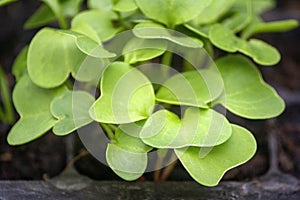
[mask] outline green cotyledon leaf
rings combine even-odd
[[[90,34],[88,33],[93,33],[92,30],[89,29],[89,26],[79,26],[82,28],[78,30],[84,34],[71,30],[63,30],[59,31],[74,38],[75,39],[75,43],[78,48],[79,49],[84,53],[92,57],[99,58],[111,58],[116,56],[116,54],[110,52],[105,49],[104,48],[100,40],[97,38],[86,36]],[[88,28],[85,33],[82,27],[87,28]],[[85,24],[81,24],[79,25],[83,25]]]
[[[180,120],[177,115],[167,110],[162,110],[158,111],[150,116],[145,123],[140,132],[140,137],[144,143],[156,148],[180,148],[188,146],[209,147],[217,145],[223,143],[230,138],[231,134],[231,127],[229,123],[224,116],[211,109],[188,108],[185,112],[183,118]]]
[[[53,130],[54,133],[61,136],[66,135],[72,132],[81,127],[85,126],[93,121],[89,115],[89,109],[94,102],[94,98],[88,93],[83,91],[67,91],[61,96],[59,96],[53,99],[51,103],[51,112],[54,117],[59,121],[54,125]]]
[[[224,89],[222,80],[220,75],[215,70],[211,69],[199,69],[201,70],[183,72],[175,75],[166,81],[158,91],[156,95],[156,101],[162,102],[170,104],[191,106],[204,108],[208,108],[208,103],[219,97]]]
[[[129,12],[137,9],[137,4],[136,6],[135,0],[118,0],[113,7],[114,12],[115,11],[122,12]]]
[[[89,0],[87,1],[88,7],[88,8],[93,9],[98,9],[102,11],[107,12],[111,11],[113,6],[113,1],[111,0],[100,0],[102,1],[96,0]]]
[[[130,181],[135,180],[141,176],[144,172],[146,168],[147,164],[147,154],[152,148],[144,143],[140,138],[131,136],[136,134],[134,133],[127,134],[118,127],[115,133],[115,138],[114,143],[108,145],[106,153],[106,157],[108,164],[113,171],[119,176],[124,179]]]
[[[33,82],[37,85],[44,88],[53,88],[63,84],[66,80],[71,72],[78,68],[86,57],[86,55],[79,50],[76,46],[75,42],[75,38],[71,37],[71,36],[57,30],[49,28],[44,28],[37,33],[31,42],[29,46],[27,61],[27,66],[29,75]]]
[[[135,0],[137,5],[142,12],[148,17],[155,20],[165,24],[169,27],[172,27],[176,25],[184,23],[191,20],[201,13],[209,4],[211,0],[184,0],[186,1],[178,0],[150,0],[152,1],[144,0]]]
[[[221,49],[232,53],[237,51],[241,52],[250,57],[259,64],[264,65],[273,65],[279,62],[280,58],[280,55],[277,49],[266,43],[260,40],[256,39],[250,39],[249,41],[238,38],[233,32],[233,31],[226,27],[219,24],[215,24],[210,30],[209,34],[209,38],[212,43],[217,47]]]
[[[52,100],[56,97],[61,95],[67,89],[63,86],[52,89],[44,89],[37,86],[33,83],[27,75],[24,75],[18,82],[14,89],[13,94],[13,100],[16,110],[20,114],[20,118],[10,131],[7,139],[9,144],[14,145],[18,145],[26,143],[31,141],[41,136],[55,125],[57,121],[52,115],[50,111],[50,105]]]
[[[226,142],[222,144],[209,149],[209,153],[204,157],[201,156],[201,151],[206,151],[205,148],[194,147],[190,147],[179,149],[175,149],[175,152],[180,161],[191,176],[199,183],[206,186],[216,186],[219,182],[226,171],[244,163],[248,161],[255,154],[256,150],[256,143],[255,139],[251,133],[247,130],[243,128],[236,125],[232,125],[232,135]]]
[[[246,118],[253,119],[264,119],[273,117],[277,116],[282,113],[285,107],[284,101],[280,97],[273,88],[263,81],[262,77],[260,73],[256,67],[248,59],[243,56],[239,55],[230,55],[217,60],[216,63],[224,82],[225,91],[224,96],[220,103],[233,113]]]
[[[144,39],[163,39],[184,47],[193,48],[199,48],[203,46],[203,42],[201,40],[181,34],[178,32],[173,31],[169,29],[164,28],[162,25],[149,21],[145,21],[136,25],[133,30],[134,35],[139,38]]]
[[[235,0],[211,0],[211,1],[208,5],[193,21],[194,24],[198,25],[211,23],[215,21],[221,16],[228,11],[233,4]]]
[[[142,153],[132,152],[122,148],[114,144],[108,144],[106,152],[106,159],[109,166],[117,175],[126,180],[129,181],[135,180],[139,178],[144,172],[146,168],[147,164],[147,155],[146,153]]]
[[[132,64],[137,62],[144,61],[152,59],[161,55],[166,51],[167,47],[167,42],[164,40],[150,39],[146,39],[132,38],[125,46],[123,50],[124,60],[126,62]]]
[[[275,0],[259,0],[243,1],[235,0],[230,10],[230,11],[235,12],[245,13],[251,9],[251,12],[256,15],[260,15],[262,13],[266,12],[266,11],[276,7],[276,5]]]
[[[110,39],[122,29],[121,27],[115,27],[113,23],[113,20],[117,18],[116,14],[103,11],[102,11],[98,9],[94,9],[82,12],[77,15],[72,19],[71,26],[72,28],[77,26],[82,23],[86,24],[92,28],[98,35],[102,42],[106,41]]]
[[[133,122],[141,120],[149,117],[154,107],[155,103],[155,97],[153,88],[151,82],[138,70],[132,67],[128,64],[123,62],[114,62],[106,68],[103,74],[100,85],[102,95],[96,101],[93,105],[90,110],[90,114],[93,119],[99,122],[106,123],[120,124]]]

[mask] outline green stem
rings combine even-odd
[[[171,52],[167,51],[168,52],[165,52],[162,58],[161,63],[162,64],[165,66],[168,66],[166,67],[164,67],[162,68],[163,72],[162,70],[163,77],[168,77],[169,75],[169,69],[168,67],[171,67],[172,58],[173,56]]]
[[[10,124],[14,122],[15,119],[14,116],[13,108],[11,99],[9,87],[8,82],[5,75],[3,70],[0,67],[0,89],[3,103],[4,109],[2,112],[2,120],[5,122]]]
[[[68,27],[67,23],[64,17],[63,16],[59,16],[58,18],[58,22],[61,29],[67,29]]]
[[[110,140],[115,140],[115,136],[113,130],[110,128],[109,124],[101,123],[100,124],[101,126],[105,131]]]
[[[116,126],[112,124],[107,124],[110,128],[111,130],[116,131],[117,130],[117,126]]]
[[[167,51],[168,52],[165,52],[162,58],[161,64],[168,66],[170,66],[172,61],[173,54],[171,52]]]

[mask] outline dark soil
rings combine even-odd
[[[10,126],[0,123],[0,180],[8,179],[12,180],[21,179],[42,179],[46,177],[52,177],[61,173],[67,164],[66,138],[57,137],[50,133],[31,143],[16,147],[12,147],[7,144],[6,139]],[[26,1],[26,3],[20,2],[4,8],[0,8],[0,24],[1,28],[0,35],[0,63],[6,71],[12,88],[14,84],[14,80],[10,72],[10,68],[14,58],[17,54],[32,36],[36,30],[23,32],[22,25],[27,17],[28,18],[38,6],[37,1]],[[278,48],[282,54],[283,60],[275,67],[261,67],[263,75],[267,82],[278,88],[286,90],[292,94],[300,92],[300,61],[299,50],[300,42],[299,38],[300,32],[299,28],[295,30],[287,33],[262,35],[260,36]],[[298,99],[298,103],[288,104],[287,108],[283,115],[278,118],[275,129],[277,141],[279,143],[278,162],[281,171],[288,173],[300,179],[300,99]],[[265,121],[244,120],[228,113],[230,121],[246,127],[255,135],[258,143],[258,150],[255,156],[247,163],[228,172],[224,177],[225,180],[245,180],[258,179],[268,171],[270,164],[267,135],[271,132]],[[75,166],[79,173],[84,174],[94,179],[101,180],[120,180],[117,176],[113,174],[111,170],[89,155],[83,157],[76,162]],[[265,17],[271,20],[276,18],[280,19],[292,17],[300,19],[300,4],[298,0],[292,1],[280,1],[281,8],[288,9],[292,8],[293,12],[283,12],[279,15],[275,12],[268,13]],[[171,174],[169,180],[183,181],[184,180],[192,180],[179,163]],[[84,149],[79,139],[75,135],[75,144],[74,156]],[[152,180],[153,173],[148,173],[143,178],[147,180]]]

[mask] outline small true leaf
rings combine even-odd
[[[162,102],[170,104],[180,105],[195,106],[195,107],[208,108],[207,104],[217,98],[222,93],[223,89],[223,85],[221,77],[215,70],[209,69],[203,69],[195,71],[190,71],[182,73],[175,75],[166,81],[158,91],[156,95],[156,100]]]
[[[233,55],[224,57],[216,61],[216,63],[220,72],[224,82],[225,92],[225,96],[221,103],[232,112],[238,115],[246,118],[255,119],[264,119],[274,117],[278,115],[283,112],[285,105],[283,100],[281,99],[273,88],[264,82],[259,71],[249,60],[242,56],[238,55]]]
[[[13,127],[10,131],[7,139],[9,144],[14,145],[18,145],[26,143],[31,141],[39,137],[53,127],[57,121],[51,114],[50,109],[50,105],[52,100],[57,96],[59,96],[66,90],[65,87],[61,87],[53,89],[46,89],[40,88],[33,84],[29,77],[25,74],[17,84],[13,92],[13,100],[15,107],[21,118],[19,120]]]
[[[188,108],[185,112],[184,116],[182,120],[179,119],[178,116],[171,112],[166,110],[161,110],[153,114],[146,122],[141,131],[140,136],[145,143],[151,146],[158,148],[179,148],[189,146],[207,147],[212,146],[218,145],[225,142],[231,135],[231,127],[229,123],[224,116],[211,109],[204,110],[196,108]]]
[[[138,70],[130,66],[129,64],[120,62],[113,63],[104,71],[100,86],[102,94],[100,98],[95,102],[90,110],[90,114],[94,120],[105,123],[110,123],[117,124],[128,123],[141,120],[149,117],[151,113],[154,106],[155,100],[154,93],[152,85],[146,77]]]
[[[195,0],[184,0],[186,1],[178,0],[150,0],[152,1],[144,0],[136,0],[137,5],[146,16],[157,21],[161,22],[165,24],[169,27],[172,27],[176,25],[184,23],[191,20],[201,13],[206,6],[210,4],[210,0],[202,1],[204,0],[193,1]]]
[[[93,121],[90,117],[88,111],[95,99],[88,93],[83,91],[76,91],[72,92],[67,90],[63,95],[55,98],[54,99],[51,104],[51,113],[58,121],[53,128],[53,132],[57,135],[65,135],[70,133],[83,126],[87,125]]]
[[[190,147],[189,148],[175,149],[175,153],[185,168],[194,179],[201,184],[208,186],[216,186],[224,174],[228,170],[244,163],[248,161],[254,154],[256,150],[256,143],[255,139],[250,132],[243,128],[236,125],[232,125],[232,136],[224,143],[220,145],[213,147],[208,154],[204,157],[200,157],[201,151],[205,151],[206,148]]]

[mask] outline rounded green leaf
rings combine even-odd
[[[235,35],[233,31],[226,27],[219,24],[216,24],[211,28],[209,33],[209,37],[212,43],[217,47],[223,50],[230,52],[235,52],[239,51],[250,57],[259,64],[264,65],[273,65],[279,62],[280,58],[280,55],[277,49],[266,43],[260,40],[254,39],[247,41],[239,38]]]
[[[251,39],[247,42],[241,41],[240,43],[240,47],[239,51],[253,58],[254,61],[259,64],[268,66],[270,65],[274,65],[279,62],[281,57],[280,54],[277,49],[261,40],[255,39]]]
[[[115,141],[117,141],[113,144],[116,145],[121,148],[122,148],[131,152],[140,153],[146,153],[153,149],[149,146],[144,143],[138,136],[139,135],[133,136],[131,136],[135,134],[133,133],[126,133],[120,128],[118,128],[115,133]]]
[[[20,118],[18,122],[14,125],[10,131],[7,139],[9,144],[14,145],[18,145],[26,143],[31,141],[41,136],[55,125],[57,121],[51,114],[50,110],[50,106],[51,102],[56,96],[60,96],[66,89],[65,87],[61,87],[53,89],[47,89],[40,88],[33,84],[29,77],[25,74],[20,80],[15,87],[13,94],[13,100],[16,110],[20,114]]]
[[[275,0],[257,0],[245,1],[235,0],[233,5],[231,9],[231,11],[236,12],[246,13],[249,9],[249,7],[251,7],[252,13],[255,15],[259,15],[262,13],[266,12],[266,11],[276,7],[276,5]]]
[[[133,32],[134,33],[136,37],[144,39],[164,39],[176,44],[182,46],[190,48],[198,48],[203,46],[203,44],[201,40],[192,38],[174,31],[171,32],[170,30],[165,28],[161,25],[153,22],[146,21],[138,24],[134,27]]]
[[[53,128],[53,132],[57,135],[66,135],[72,132],[81,127],[85,126],[93,121],[90,117],[88,111],[95,99],[88,93],[83,91],[76,91],[72,92],[67,90],[63,95],[58,97],[54,98],[51,104],[51,112],[54,117],[59,121],[55,124]]]
[[[207,38],[209,37],[209,33],[211,26],[212,25],[202,26],[198,26],[190,24],[184,24],[185,27],[191,31],[197,34],[202,37]]]
[[[165,82],[162,86],[158,91],[156,95],[156,100],[160,102],[171,104],[192,106],[204,108],[208,108],[207,104],[215,99],[220,96],[223,90],[223,83],[220,75],[215,70],[209,69],[200,69],[202,70],[184,72],[173,76]]]
[[[256,148],[256,143],[255,139],[251,133],[247,130],[243,128],[236,125],[232,125],[232,136],[224,143],[218,146],[213,147],[209,153],[205,157],[201,157],[201,151],[205,151],[206,148],[188,147],[190,148],[175,149],[175,153],[185,168],[188,172],[197,182],[206,186],[216,186],[219,182],[226,171],[244,163],[248,161],[255,154]]]
[[[211,23],[215,21],[221,16],[229,10],[232,5],[236,0],[211,0],[211,1],[208,5],[193,21],[196,25],[205,24]]]
[[[233,14],[231,17],[227,18],[223,21],[222,20],[222,25],[226,27],[231,30],[233,31],[231,32],[237,33],[244,29],[251,21],[252,17],[252,15],[250,15],[247,13],[235,13],[237,14]]]
[[[126,180],[129,181],[135,180],[139,178],[144,172],[146,168],[147,164],[147,154],[145,153],[138,153],[127,150],[120,147],[114,144],[108,144],[106,152],[106,159],[109,166],[117,175]]]
[[[111,0],[88,0],[87,3],[89,8],[92,9],[100,9],[100,10],[108,12],[111,11],[111,10],[113,6],[113,1]]]
[[[166,51],[167,47],[167,42],[163,40],[150,39],[146,39],[132,38],[124,47],[122,55],[124,55],[124,61],[131,64],[137,62],[144,61],[152,59],[161,55]]]
[[[146,120],[140,120],[142,121],[137,121],[132,123],[122,124],[117,127],[123,131],[121,132],[125,132],[124,133],[133,137],[139,138],[140,132],[142,128],[143,127]]]
[[[264,119],[273,117],[277,116],[282,113],[285,107],[284,101],[282,100],[273,88],[264,82],[259,71],[249,60],[242,56],[238,55],[233,55],[224,57],[216,61],[216,63],[220,72],[224,82],[225,92],[225,96],[221,103],[228,109],[232,112],[238,115],[246,118],[255,119]]]
[[[102,45],[96,42],[88,37],[84,36],[78,36],[76,39],[76,44],[79,49],[86,54],[93,57],[102,58],[111,58],[116,56],[116,54],[110,52],[105,49],[104,48]]]
[[[34,83],[41,87],[47,88],[51,88],[56,87],[64,83],[67,78],[68,78],[69,74],[74,68],[78,68],[86,56],[77,48],[75,43],[75,39],[66,34],[56,30],[48,28],[44,28],[36,34],[29,46],[28,57],[27,62],[28,68],[28,72],[30,77]]]
[[[98,36],[101,40],[102,41],[106,41],[110,39],[117,33],[122,29],[120,28],[116,28],[114,25],[112,20],[117,18],[115,17],[117,17],[115,14],[101,11],[101,10],[96,9],[98,10],[91,10],[85,11],[80,13],[74,17],[71,23],[72,28],[80,24],[84,23],[90,26],[98,35]]]
[[[89,29],[89,25],[80,24],[80,26],[76,26],[75,28],[79,28],[79,32],[77,32],[70,30],[61,30],[59,31],[74,38],[75,40],[76,45],[81,51],[87,55],[98,58],[111,58],[116,56],[117,55],[108,51],[103,47],[101,42],[98,38],[93,35],[93,30]],[[90,32],[92,37],[88,36],[86,36],[90,34]],[[87,28],[83,30],[82,28]],[[79,33],[82,32],[83,34]]]
[[[229,123],[224,116],[215,111],[211,109],[204,110],[195,108],[188,108],[185,112],[184,116],[182,120],[179,119],[178,116],[171,112],[166,110],[161,110],[153,114],[146,122],[141,131],[140,136],[144,143],[156,148],[179,148],[189,146],[208,147],[218,145],[225,142],[231,135],[231,127]]]
[[[149,117],[155,104],[155,98],[153,88],[151,82],[138,70],[130,66],[129,64],[121,62],[116,62],[108,66],[104,72],[102,77],[100,86],[101,90],[101,96],[93,105],[90,110],[90,114],[93,119],[100,122],[107,123],[120,124],[133,122],[141,120]]]
[[[75,32],[79,33],[88,37],[97,43],[102,45],[101,42],[101,41],[97,33],[92,27],[85,23],[79,23],[75,26],[73,26],[71,30]]]
[[[161,22],[165,24],[169,27],[172,27],[176,25],[184,23],[191,20],[201,13],[209,4],[211,0],[196,0],[198,1],[192,0],[151,0],[152,1],[144,0],[135,0],[137,5],[146,16],[157,21]]]
[[[238,37],[236,37],[234,33],[229,29],[219,24],[215,24],[210,30],[209,34],[209,38],[214,45],[219,48],[226,51],[231,52],[235,52],[239,50],[240,40]]]
[[[113,10],[115,11],[122,12],[129,12],[137,9],[137,5],[135,4],[135,0],[118,0],[116,4],[113,6]]]

